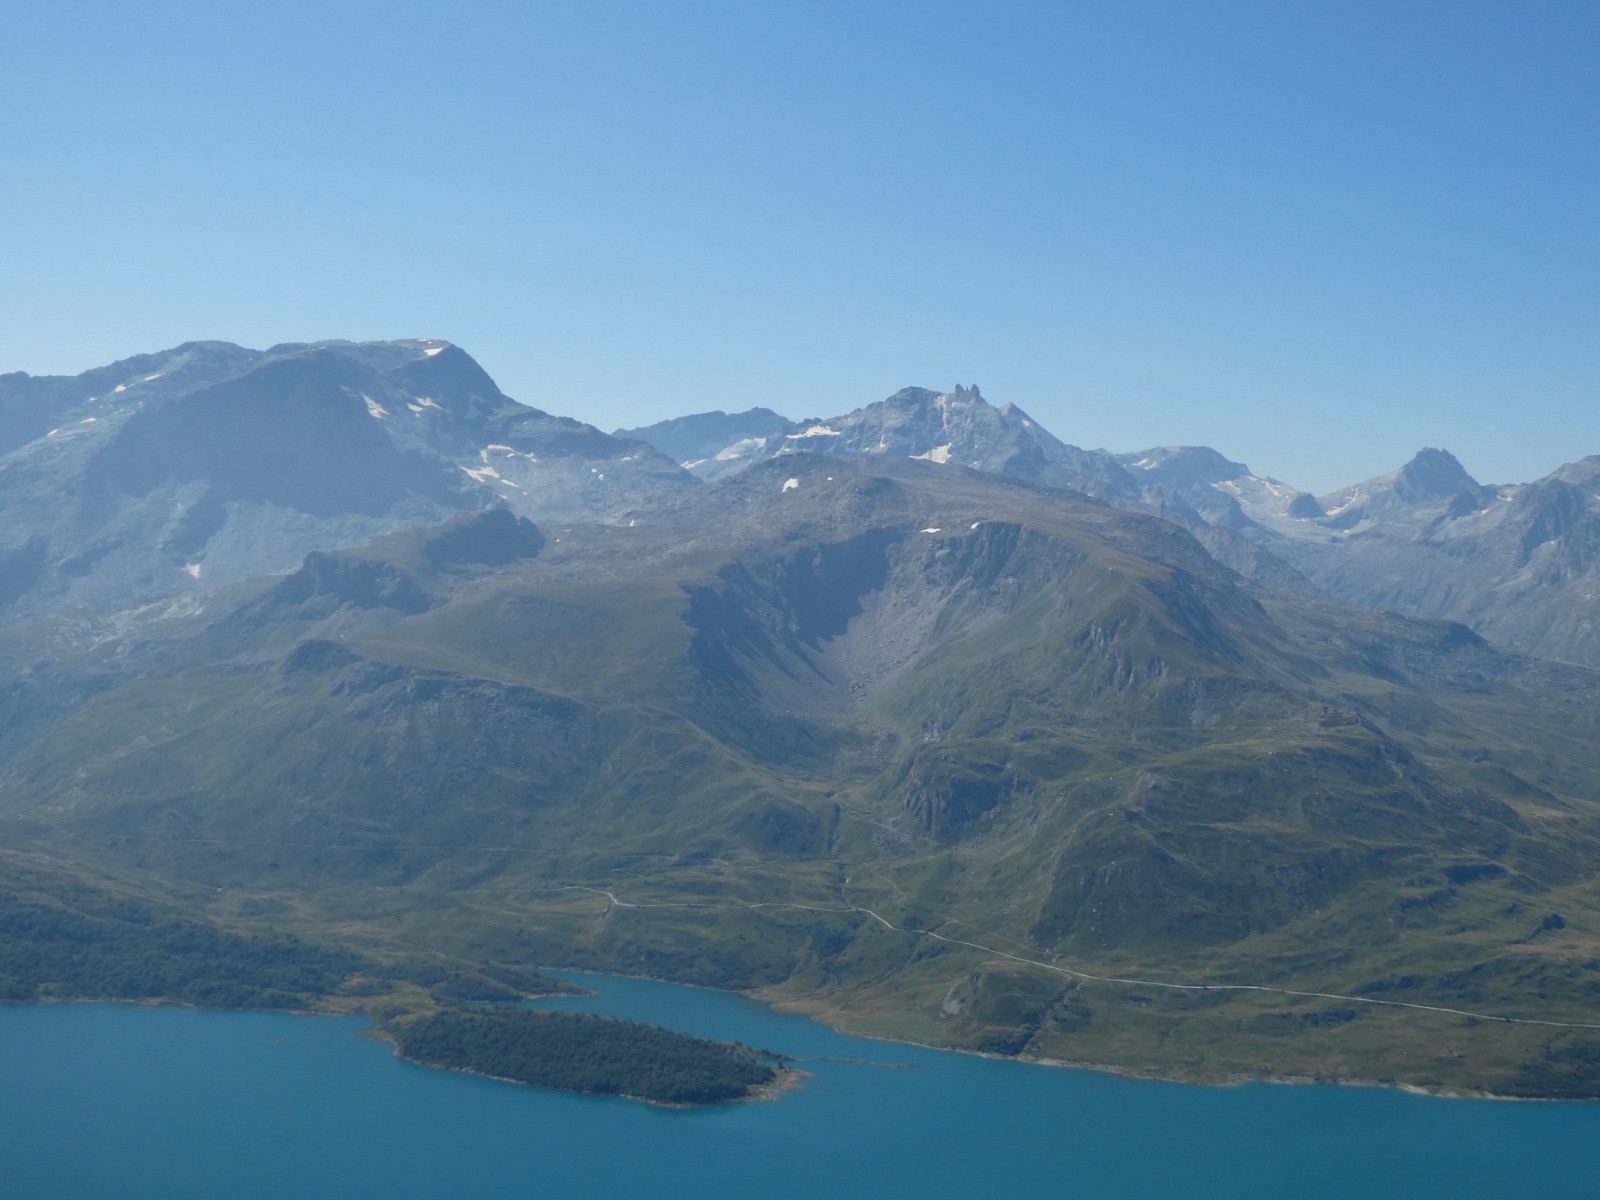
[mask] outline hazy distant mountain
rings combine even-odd
[[[1209,447],[1159,447],[1132,454],[1120,454],[1115,457],[1139,482],[1148,499],[1158,505],[1179,499],[1210,525],[1243,531],[1260,527],[1273,528],[1280,520],[1297,520],[1306,515],[1321,515],[1314,498],[1276,479],[1255,475],[1246,465],[1229,460]]]
[[[1407,523],[1428,507],[1443,501],[1455,502],[1460,497],[1470,506],[1478,501],[1482,488],[1448,451],[1425,448],[1394,472],[1333,492],[1319,499],[1319,505],[1328,516],[1330,528],[1353,530],[1364,524]]]
[[[1482,485],[1449,452],[1428,447],[1396,471],[1315,498],[1277,481],[1255,475],[1207,448],[1179,447],[1118,457],[1142,481],[1147,501],[1180,503],[1215,527],[1233,529],[1292,566],[1336,598],[1371,608],[1461,621],[1496,642],[1523,652],[1600,666],[1600,457],[1585,458],[1525,485]]]
[[[748,465],[751,450],[761,448],[799,428],[798,424],[769,409],[757,407],[734,415],[718,411],[665,420],[645,427],[615,430],[614,436],[646,442],[701,478],[715,479]]]
[[[1600,456],[1569,464],[1532,483],[1508,486],[1480,486],[1450,455],[1425,450],[1400,471],[1323,498],[1330,524],[1345,534],[1336,544],[1316,541],[1285,547],[1281,552],[1338,597],[1371,607],[1461,620],[1498,643],[1533,654],[1600,666]]]
[[[697,481],[644,444],[615,439],[588,425],[523,406],[505,396],[466,353],[442,341],[287,345],[260,352],[222,343],[193,343],[70,378],[0,375],[0,604],[29,606],[66,600],[117,606],[291,569],[310,551],[357,544],[413,524],[438,522],[452,512],[501,505],[532,519],[606,518]]]
[[[1291,592],[1314,586],[1364,607],[1459,620],[1504,645],[1532,653],[1600,666],[1600,587],[1593,558],[1598,511],[1595,459],[1573,464],[1534,484],[1512,487],[1480,485],[1447,450],[1426,449],[1391,473],[1317,497],[1202,446],[1172,446],[1114,455],[1062,443],[1014,405],[991,406],[974,386],[947,393],[909,387],[882,401],[833,417],[790,423],[769,410],[700,414],[623,432],[650,442],[705,478],[723,478],[768,459],[803,452],[843,457],[923,459],[940,465],[953,463],[1023,482],[1075,491],[1114,506],[1153,512],[1190,529],[1217,559],[1257,583]]]
[[[1302,576],[1260,543],[1238,535],[1250,523],[1231,496],[1200,484],[1201,477],[1223,479],[1246,471],[1211,451],[1184,447],[1121,457],[1065,444],[1014,405],[991,405],[975,386],[944,393],[909,387],[882,401],[838,416],[788,424],[786,429],[771,432],[760,419],[748,421],[718,413],[700,414],[621,433],[638,436],[671,454],[691,447],[695,456],[682,465],[708,479],[724,478],[768,459],[801,452],[847,457],[923,460],[941,465],[954,464],[1022,482],[1071,491],[1117,507],[1154,512],[1189,528],[1217,559],[1252,581],[1281,590],[1295,591],[1308,586]],[[1147,478],[1157,461],[1167,464],[1155,485]],[[1137,458],[1138,471],[1122,465]],[[1261,486],[1284,488],[1265,480]]]

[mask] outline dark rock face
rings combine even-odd
[[[497,508],[480,513],[469,514],[452,519],[439,533],[424,544],[422,553],[427,562],[436,567],[461,566],[502,566],[514,561],[535,558],[545,546],[544,534],[530,521],[513,515],[508,509]]]
[[[1314,496],[1303,492],[1296,495],[1290,503],[1287,510],[1287,515],[1299,519],[1314,519],[1321,518],[1327,515]]]
[[[752,673],[755,668],[772,667],[790,676],[805,670],[821,675],[818,659],[824,642],[840,636],[861,612],[861,598],[883,587],[889,573],[889,548],[900,539],[896,531],[878,530],[838,543],[803,546],[782,557],[738,562],[721,569],[714,585],[690,587],[684,621],[694,632],[689,658],[705,679],[753,684]]]
[[[1395,495],[1405,502],[1413,504],[1454,497],[1464,492],[1475,492],[1480,485],[1466,471],[1455,457],[1446,450],[1426,448],[1417,453],[1399,472],[1395,479],[1393,488]]]
[[[932,752],[913,756],[894,785],[906,809],[927,833],[942,841],[955,841],[1008,799],[1022,783],[1007,773],[1002,763],[976,761],[959,754]]]
[[[419,613],[433,606],[431,599],[414,580],[390,563],[313,551],[300,569],[287,577],[273,589],[272,599],[283,604],[302,605],[321,600],[325,608],[347,605],[365,609],[390,608],[402,613]]]

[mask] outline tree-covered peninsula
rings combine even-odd
[[[571,983],[514,964],[443,962],[427,958],[369,954],[287,934],[239,933],[181,915],[168,906],[13,866],[10,880],[0,881],[0,1003],[82,1000],[189,1004],[204,1007],[366,1012],[397,1045],[402,1056],[417,1062],[572,1092],[626,1096],[664,1104],[692,1105],[742,1099],[783,1079],[780,1056],[631,1022],[578,1013],[537,1011],[503,1006],[537,996],[584,991]]]
[[[740,1045],[713,1041],[644,1024],[589,1014],[499,1008],[476,1010],[447,1010],[394,1025],[389,1031],[403,1057],[423,1065],[466,1071],[526,1084],[585,1094],[623,1096],[662,1104],[686,1106],[740,1100],[777,1083],[784,1068],[777,1056]]]

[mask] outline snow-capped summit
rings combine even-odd
[[[1135,499],[1139,487],[1108,453],[1083,450],[1061,442],[1014,404],[994,405],[984,398],[977,386],[958,386],[946,393],[910,386],[881,401],[839,415],[774,426],[759,434],[741,428],[728,430],[741,434],[715,450],[709,443],[698,446],[698,458],[683,461],[687,468],[710,479],[786,453],[815,453],[853,457],[887,456],[962,466],[1046,486],[1076,490],[1104,498]],[[699,428],[715,428],[711,419],[722,414],[704,414],[628,433],[657,439],[658,448],[679,447],[667,437],[696,423]]]

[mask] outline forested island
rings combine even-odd
[[[479,1010],[449,1010],[393,1025],[389,1030],[402,1057],[423,1065],[460,1070],[526,1084],[585,1094],[623,1096],[667,1105],[686,1106],[741,1100],[781,1082],[791,1069],[784,1066],[782,1057],[740,1045],[708,1040],[648,1025],[590,1014],[498,1008]]]

